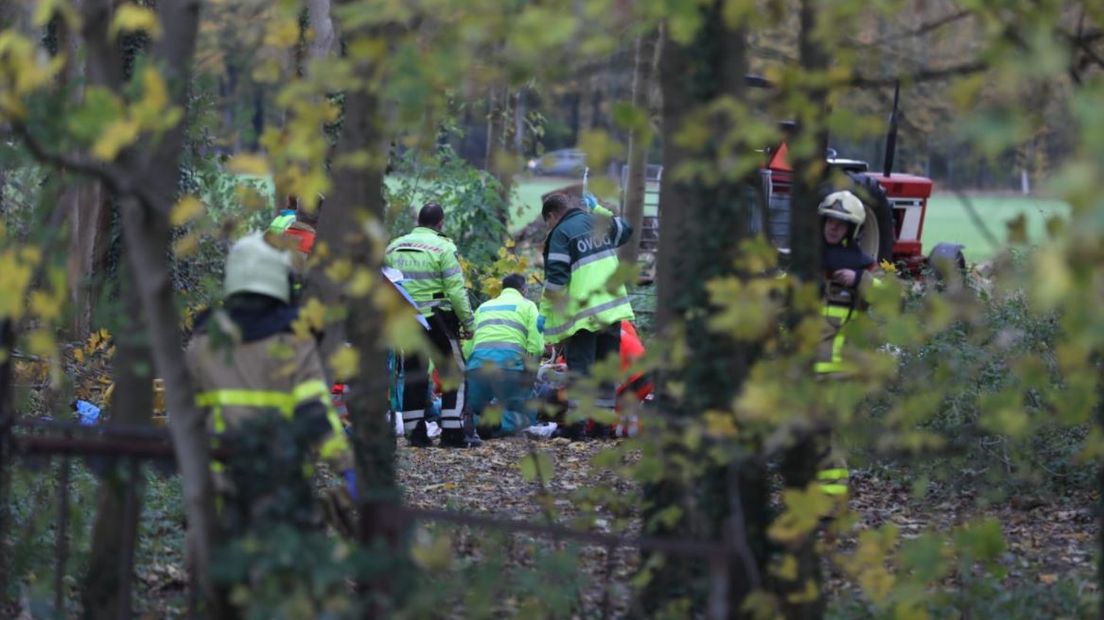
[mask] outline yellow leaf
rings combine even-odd
[[[192,255],[198,248],[199,236],[196,232],[191,232],[175,241],[173,245],[173,252],[176,257],[186,257]]]
[[[120,151],[137,141],[140,131],[139,123],[131,119],[120,119],[114,121],[106,127],[93,145],[91,151],[93,156],[104,161],[114,160]]]
[[[1058,575],[1049,573],[1047,574],[1040,574],[1038,578],[1039,582],[1048,585],[1055,583],[1058,579]]]
[[[32,332],[28,339],[29,350],[32,354],[47,358],[53,354],[55,346],[55,341],[53,333],[46,329],[39,329]]]
[[[39,290],[31,292],[30,301],[30,306],[33,313],[42,319],[48,321],[55,319],[61,314],[61,303],[46,292]]]
[[[359,298],[368,294],[377,278],[367,268],[359,268],[352,276],[349,280],[346,286],[346,291],[350,297]]]
[[[291,19],[281,19],[271,23],[265,34],[264,41],[265,45],[274,47],[287,48],[297,44],[299,40],[299,26],[297,20]]]
[[[417,565],[426,570],[445,570],[452,564],[452,544],[448,536],[442,535],[431,538],[423,531],[417,536],[418,540],[411,548],[411,557]]]
[[[330,365],[334,373],[335,378],[340,381],[348,380],[354,377],[358,374],[359,364],[359,352],[354,348],[349,346],[345,346],[340,348],[331,355],[330,360]]]
[[[170,214],[170,221],[172,225],[177,227],[182,226],[193,220],[204,212],[203,204],[199,200],[193,196],[187,195],[180,199],[173,208]]]
[[[65,0],[40,0],[36,8],[32,21],[35,26],[41,27],[46,26],[49,21],[56,15],[60,16],[71,31],[79,30],[80,21],[79,16],[73,6]]]
[[[230,170],[239,174],[250,174],[262,176],[266,176],[270,174],[269,164],[266,158],[260,155],[244,154],[238,154],[229,163]]]
[[[182,118],[182,111],[176,107],[171,107],[167,87],[159,71],[152,67],[147,67],[142,73],[142,97],[132,105],[129,111],[131,119],[146,129],[163,131],[172,127]]]
[[[162,32],[161,26],[155,13],[151,10],[136,4],[126,3],[117,8],[109,30],[109,36],[115,37],[121,32],[144,32],[154,39],[160,38]]]
[[[83,350],[77,348],[73,350],[73,356],[75,360],[78,364],[83,364],[85,359]]]

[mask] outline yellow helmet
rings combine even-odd
[[[853,228],[852,239],[859,239],[866,216],[866,210],[861,200],[849,191],[844,190],[832,193],[825,197],[820,203],[817,211],[819,216],[831,218],[852,224]]]
[[[257,232],[242,238],[231,247],[226,263],[224,281],[224,294],[227,298],[234,293],[250,292],[269,296],[287,303],[290,301],[290,276],[292,265],[289,253],[276,248],[266,242],[262,233]]]

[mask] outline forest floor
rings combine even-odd
[[[962,599],[945,602],[957,611],[933,617],[1077,617],[1096,600],[1095,570],[1098,529],[1093,510],[1097,498],[1091,494],[1071,494],[1057,501],[1044,502],[1016,496],[1006,502],[984,505],[972,491],[952,495],[933,491],[923,498],[913,496],[908,478],[886,468],[858,471],[852,481],[851,509],[856,513],[856,526],[836,544],[849,551],[860,533],[892,522],[905,540],[926,533],[950,535],[963,524],[990,517],[1000,523],[1006,546],[998,561],[1003,573],[984,582],[962,583],[947,580],[940,589],[987,600],[971,614],[961,611]],[[508,440],[488,441],[479,449],[459,450],[399,448],[400,478],[409,507],[458,511],[539,525],[576,526],[586,514],[589,532],[634,532],[638,527],[638,486],[592,464],[594,458],[615,443]],[[143,515],[137,562],[136,604],[140,618],[182,617],[186,603],[182,550],[184,519],[179,494],[179,478],[151,475]],[[581,612],[578,617],[625,616],[633,593],[632,579],[640,563],[636,548],[618,548],[610,557],[604,547],[547,540],[534,545],[530,534],[511,534],[524,544],[509,545],[509,564],[534,566],[534,550],[568,549],[577,554],[578,589],[572,605]],[[833,618],[870,617],[856,587],[829,566],[828,589],[835,602]],[[452,532],[455,559],[472,558],[474,551],[493,530],[439,525],[436,530]],[[524,477],[520,463],[534,450],[546,454],[553,468],[544,488]],[[87,538],[74,532],[72,576],[67,578],[74,600]],[[76,504],[91,508],[96,481],[84,473],[76,475]],[[50,494],[40,485],[45,501],[37,518],[46,552],[52,546],[49,528]],[[39,569],[36,599],[48,598],[50,568]],[[600,497],[588,496],[588,490],[601,485],[613,491]],[[92,512],[85,511],[82,529],[90,527]],[[34,473],[38,481],[49,471]]]

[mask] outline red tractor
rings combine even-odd
[[[870,171],[867,162],[839,158],[833,150],[829,151],[827,161],[830,168],[844,173],[853,183],[852,189],[867,208],[865,231],[861,243],[864,252],[878,260],[894,264],[902,274],[919,275],[925,265],[965,269],[965,259],[960,244],[938,243],[927,258],[923,255],[922,236],[925,216],[933,186],[932,180],[924,177],[892,172],[897,128],[898,90],[895,94],[886,143],[884,168],[881,173]],[[765,232],[780,251],[787,254],[790,246],[789,231],[793,170],[787,159],[787,145],[783,143],[776,148],[767,150],[767,159],[760,171],[765,208],[752,215],[752,230]],[[646,177],[645,210],[640,239],[644,279],[650,279],[658,246],[659,221],[658,196],[663,169],[658,166],[649,166]],[[763,78],[748,76],[748,84],[757,87],[771,87]],[[622,170],[622,187],[627,176]],[[762,222],[764,213],[768,221]]]

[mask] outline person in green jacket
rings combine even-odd
[[[499,296],[484,303],[475,311],[475,335],[465,346],[468,362],[468,405],[475,424],[479,424],[480,416],[494,398],[503,409],[501,419],[497,425],[483,427],[490,436],[501,436],[514,434],[536,423],[536,413],[527,406],[527,400],[532,390],[533,378],[526,365],[526,356],[539,356],[544,350],[544,340],[539,323],[539,314],[536,305],[526,297],[527,287],[524,275],[513,273],[502,279],[502,291]]]
[[[550,230],[543,249],[545,283],[540,304],[541,313],[546,319],[544,337],[550,344],[563,344],[568,371],[576,375],[588,375],[593,364],[607,356],[620,354],[620,321],[635,318],[624,284],[609,289],[608,282],[620,266],[616,250],[632,237],[632,227],[623,219],[614,215],[587,195],[582,202],[559,192],[547,197],[542,204],[542,217]],[[612,408],[616,405],[615,383],[602,384],[595,402],[598,406]],[[577,429],[567,434],[579,434]]]
[[[465,431],[462,417],[465,390],[463,382],[464,362],[459,342],[460,335],[471,333],[473,317],[456,245],[442,232],[445,215],[442,206],[431,202],[423,206],[418,215],[417,226],[409,233],[395,239],[386,247],[384,265],[402,271],[402,284],[430,325],[428,336],[436,352],[434,364],[442,373],[451,372],[461,380],[460,386],[443,392],[441,415],[441,447],[468,447],[473,445],[474,426]],[[430,375],[428,362],[416,356],[403,359],[405,377],[402,411],[405,432],[412,445],[424,447],[432,444],[427,433],[425,417],[429,397]]]

